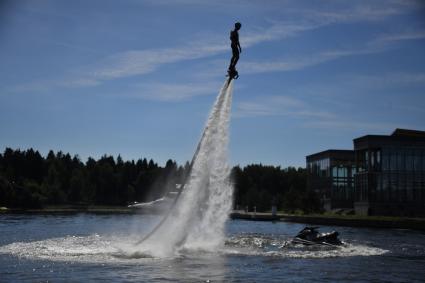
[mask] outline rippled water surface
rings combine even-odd
[[[156,216],[133,215],[118,215],[74,214],[72,215],[0,215],[0,282],[94,282],[98,281],[145,282],[289,282],[424,282],[425,274],[425,234],[407,230],[392,230],[337,227],[322,227],[321,231],[338,230],[345,245],[339,248],[294,246],[287,244],[291,237],[304,227],[304,224],[239,221],[228,221],[225,246],[213,251],[198,249],[181,249],[171,256],[157,257],[145,253],[133,244],[159,220]]]

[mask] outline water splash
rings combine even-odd
[[[182,249],[197,250],[214,250],[224,244],[224,225],[231,209],[233,189],[229,179],[230,173],[230,167],[227,161],[227,148],[229,140],[229,127],[233,87],[233,81],[228,84],[226,80],[218,95],[206,124],[203,136],[199,145],[199,149],[194,158],[189,178],[176,204],[173,208],[171,216],[164,221],[158,229],[137,247],[137,253],[144,252],[151,255],[161,257],[171,256]]]
[[[17,242],[0,247],[0,254],[9,254],[24,258],[71,262],[104,263],[115,263],[138,264],[155,260],[152,255],[147,254],[146,252],[134,251],[134,247],[128,244],[134,241],[136,235],[118,236],[93,234],[86,236],[70,236],[30,242]],[[189,244],[188,248],[181,248],[174,254],[157,260],[189,257],[198,258],[206,255],[210,257],[225,256],[253,256],[300,259],[309,258],[335,258],[359,256],[381,256],[391,251],[371,246],[364,243],[348,243],[343,246],[335,248],[323,246],[306,246],[300,245],[290,246],[284,245],[292,238],[286,235],[244,234],[238,234],[225,239],[224,245],[213,251],[193,249]],[[124,244],[133,251],[129,253],[122,249]]]

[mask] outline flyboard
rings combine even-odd
[[[227,85],[229,85],[231,80],[234,79],[238,79],[239,77],[238,71],[234,68],[236,67],[233,67],[228,70],[228,74],[225,76],[228,77],[228,81]]]
[[[164,223],[171,215],[176,205],[190,178],[193,166],[196,160],[209,128],[206,126],[200,139],[198,143],[197,148],[194,154],[190,164],[188,172],[185,177],[184,181],[181,187],[173,201],[169,209],[158,224],[154,227],[152,231],[145,235],[142,239],[135,243],[135,245],[139,245],[150,238]],[[236,79],[239,77],[238,72],[234,69],[228,71],[228,75],[225,77],[228,77],[226,84],[223,87],[221,92],[226,91],[229,86],[232,79]],[[223,102],[222,98],[219,102],[220,106]]]

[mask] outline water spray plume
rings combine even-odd
[[[155,228],[138,242],[139,250],[157,256],[164,256],[171,255],[180,249],[195,249],[212,250],[224,244],[224,226],[232,206],[233,187],[230,181],[230,169],[227,158],[227,148],[229,140],[229,128],[233,87],[233,80],[226,80],[217,97],[190,165],[190,171],[182,187],[169,210]]]

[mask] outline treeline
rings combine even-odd
[[[127,161],[123,161],[120,155],[116,158],[105,155],[97,160],[90,158],[84,163],[78,156],[72,156],[67,153],[50,151],[45,158],[37,151],[30,149],[24,151],[6,148],[3,154],[0,154],[0,206],[5,206],[11,208],[40,208],[46,205],[126,205],[130,203],[150,201],[159,198],[169,191],[174,190],[177,184],[182,184],[189,169],[189,163],[182,166],[177,165],[175,161],[168,160],[163,168],[152,160],[143,159]],[[242,209],[248,206],[251,211],[255,205],[257,211],[265,211],[270,210],[272,204],[276,204],[278,208],[290,211],[301,210],[308,212],[319,209],[319,203],[317,197],[312,193],[306,191],[306,173],[304,169],[287,168],[283,170],[279,167],[258,165],[250,165],[243,168],[237,166],[232,169],[232,178],[235,188],[235,207]]]
[[[235,207],[236,209],[253,211],[255,206],[256,211],[270,211],[272,206],[275,205],[277,209],[292,213],[298,211],[306,213],[317,212],[321,210],[320,198],[312,191],[307,189],[307,171],[303,168],[298,168],[290,167],[283,169],[279,167],[260,165],[249,165],[243,168],[237,166],[232,169],[232,179],[234,180],[235,196]]]
[[[40,153],[31,149],[24,151],[7,148],[0,156],[0,205],[8,207],[33,208],[38,208],[44,205],[73,204],[124,205],[136,201],[148,201],[159,197],[167,191],[175,187],[175,183],[181,183],[187,170],[188,164],[184,167],[179,166],[172,160],[167,161],[165,167],[161,167],[152,160],[142,159],[124,162],[120,156],[115,159],[111,156],[103,156],[99,159],[88,158],[87,162],[83,163],[78,156],[50,151],[45,159]]]

